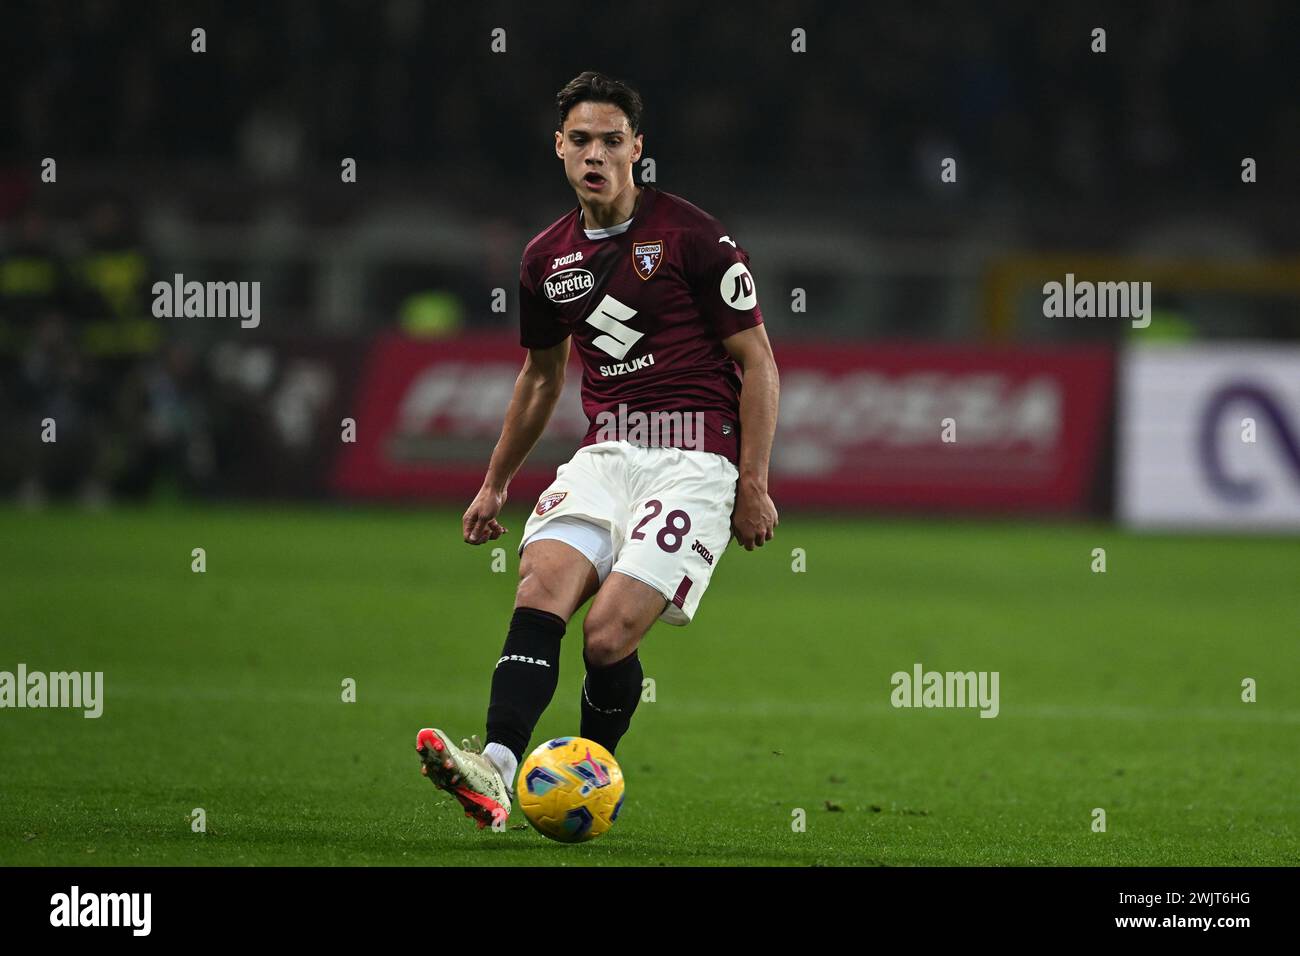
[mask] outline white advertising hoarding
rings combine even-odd
[[[1132,527],[1300,530],[1300,345],[1216,344],[1143,346],[1131,349],[1120,359],[1117,501],[1122,522]]]

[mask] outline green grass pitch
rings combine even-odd
[[[458,511],[228,508],[34,514],[0,510],[0,669],[104,671],[106,707],[97,721],[68,710],[0,710],[0,864],[224,865],[751,865],[1244,865],[1300,863],[1300,557],[1295,540],[1131,535],[1104,525],[937,522],[786,516],[773,543],[752,553],[729,547],[693,626],[654,626],[641,649],[656,700],[642,703],[618,754],[628,782],[623,815],[608,836],[578,847],[553,844],[533,832],[516,809],[506,833],[479,832],[417,773],[416,729],[434,723],[459,736],[482,731],[490,675],[512,607],[520,508],[508,511],[507,573],[492,573],[490,550],[460,543]],[[893,709],[889,676],[919,661],[926,669],[1000,672],[1000,716],[982,720],[974,709]],[[578,732],[581,621],[566,636],[558,692],[533,741]],[[191,573],[191,549],[206,549],[207,573]],[[1095,547],[1106,548],[1107,573],[1089,571]],[[1244,677],[1257,680],[1258,702],[1240,700]],[[205,809],[207,833],[191,832],[192,809]],[[806,549],[806,573],[791,572],[794,547]],[[341,702],[341,683],[356,680],[357,702]],[[1092,832],[1093,808],[1106,810],[1106,833]],[[806,831],[791,828],[797,808],[806,811]]]

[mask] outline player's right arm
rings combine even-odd
[[[530,349],[516,383],[505,418],[501,435],[494,449],[483,485],[463,517],[464,541],[475,545],[496,539],[509,530],[496,520],[507,499],[508,485],[541,436],[562,393],[571,340],[567,337],[552,347]]]

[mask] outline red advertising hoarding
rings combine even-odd
[[[771,489],[778,506],[907,508],[949,511],[1080,511],[1087,507],[1097,478],[1112,402],[1113,356],[1106,347],[1024,348],[847,344],[777,344],[781,376],[781,417],[772,458]],[[357,441],[344,447],[333,474],[333,489],[348,495],[469,501],[481,481],[525,354],[509,336],[475,336],[443,341],[417,341],[394,335],[380,338],[370,352],[356,399]],[[581,374],[575,361],[554,419],[510,490],[514,503],[529,501],[551,480],[556,466],[570,457],[587,429],[577,395]]]

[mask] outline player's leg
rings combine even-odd
[[[521,553],[518,585],[516,589],[515,609],[529,608],[551,613],[566,621],[598,590],[599,578],[597,568],[588,555],[560,537],[551,538],[539,533],[531,539]]]
[[[453,793],[480,827],[509,812],[513,776],[538,719],[552,697],[558,680],[559,645],[571,616],[594,593],[613,564],[613,529],[624,519],[620,504],[609,490],[609,467],[618,465],[605,445],[581,448],[572,460],[558,469],[556,479],[538,501],[521,535],[520,581],[505,645],[494,669],[488,716],[488,744],[481,752],[467,745],[457,748],[443,731],[425,727],[416,738],[423,771],[439,788]]]
[[[595,564],[583,550],[560,537],[540,537],[544,534],[561,533],[573,535],[571,527],[553,525],[533,538],[523,548],[514,611],[506,639],[493,673],[487,717],[487,744],[484,753],[497,765],[509,786],[539,719],[553,697],[558,682],[560,649],[569,618],[599,589],[599,576]]]
[[[580,735],[602,745],[613,754],[619,742],[628,729],[642,691],[643,672],[637,649],[641,640],[664,610],[667,601],[657,588],[621,573],[611,573],[600,588],[584,622],[584,660],[586,671],[582,690]]]
[[[552,538],[527,541],[522,553],[515,608],[504,647],[493,674],[487,724],[489,743],[481,750],[466,739],[458,748],[443,730],[424,727],[417,736],[417,750],[424,774],[438,787],[453,794],[481,828],[509,816],[510,791],[516,768],[537,722],[553,696],[558,680],[559,648],[569,617],[598,589],[599,581],[595,566],[588,556],[563,540],[563,529],[551,530]]]
[[[628,456],[633,503],[613,570],[594,601],[585,623],[587,676],[583,686],[581,734],[613,751],[628,727],[641,694],[642,670],[636,647],[657,617],[677,627],[690,623],[728,542],[737,473],[734,465],[719,455],[666,448],[641,448]]]
[[[571,461],[559,467],[555,481],[539,498],[521,536],[520,579],[509,633],[494,670],[488,711],[486,755],[499,767],[503,778],[510,786],[536,725],[553,696],[558,681],[559,651],[569,618],[594,594],[612,567],[614,546],[611,526],[622,517],[618,500],[611,490],[610,473],[613,462],[610,449],[596,446],[578,450]]]

